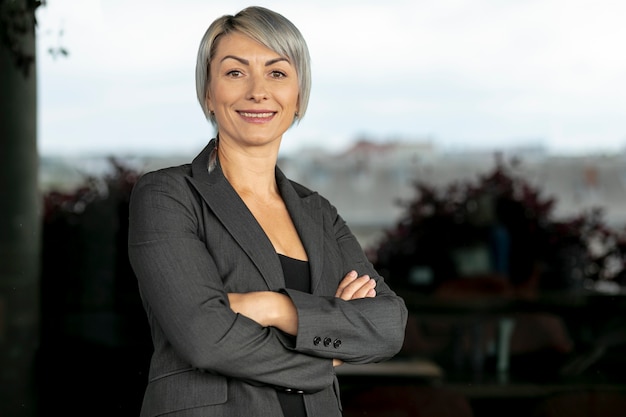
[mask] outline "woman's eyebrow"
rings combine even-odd
[[[249,65],[249,60],[239,57],[232,55],[227,55],[221,59],[221,63],[222,62],[228,59],[233,59],[240,62],[245,65]],[[284,57],[278,57],[273,59],[269,60],[265,63],[265,66],[269,66],[282,61],[289,63],[288,59]]]
[[[289,60],[287,58],[283,57],[279,57],[274,59],[268,60],[265,64],[265,66],[269,66],[274,64],[278,62],[284,61],[288,63],[289,63]]]

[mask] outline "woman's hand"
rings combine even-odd
[[[356,299],[376,297],[375,285],[376,287],[376,281],[367,275],[364,275],[359,277],[357,272],[353,270],[348,273],[342,280],[339,285],[336,292],[335,297],[337,297],[347,301]],[[342,360],[334,358],[333,361],[333,367],[341,366],[344,362]]]
[[[376,284],[375,280],[370,278],[367,274],[359,277],[356,271],[351,271],[343,278],[338,287],[335,296],[347,301],[356,299],[372,297],[376,297],[376,292],[375,288]]]
[[[231,309],[235,312],[243,315],[255,321],[265,327],[272,326],[277,328],[288,334],[293,335],[297,335],[298,320],[297,311],[294,304],[287,295],[275,292],[267,291],[257,291],[259,292],[239,293],[228,293],[228,297]]]

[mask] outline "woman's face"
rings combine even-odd
[[[215,55],[210,63],[210,76],[207,103],[209,109],[215,113],[220,141],[230,141],[241,146],[259,146],[274,142],[278,145],[284,132],[292,125],[297,109],[299,90],[298,77],[294,66],[285,58],[245,35],[235,32],[219,38]]]

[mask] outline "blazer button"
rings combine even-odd
[[[319,345],[322,340],[321,337],[317,336],[316,336],[313,341],[313,343],[315,346]]]
[[[331,338],[327,337],[326,337],[323,342],[324,346],[328,347],[331,343],[332,342]]]
[[[339,348],[342,343],[343,342],[339,339],[336,339],[333,343],[333,347],[335,348]]]

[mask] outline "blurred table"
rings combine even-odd
[[[497,360],[496,370],[500,373],[505,373],[509,370],[510,354],[510,340],[516,324],[516,315],[523,313],[549,313],[578,324],[587,323],[590,327],[595,323],[626,316],[626,292],[608,293],[581,289],[575,291],[541,292],[531,297],[516,297],[508,295],[490,295],[480,296],[473,294],[463,298],[459,294],[449,297],[429,295],[412,291],[398,291],[398,295],[404,299],[409,312],[421,318],[444,318],[455,321],[459,328],[463,327],[473,340],[471,356],[476,370],[482,369],[485,357],[484,348],[481,343],[484,333],[484,324],[489,320],[497,322],[496,337],[494,341]],[[601,354],[608,344],[626,343],[626,332],[621,338],[618,333],[597,340],[597,344],[595,355]],[[582,369],[586,358],[581,358],[578,367]]]
[[[337,375],[345,377],[354,377],[373,376],[381,378],[389,377],[394,378],[403,378],[422,379],[430,381],[436,381],[442,379],[444,375],[444,370],[434,362],[428,359],[423,359],[417,358],[409,360],[391,360],[379,363],[363,364],[344,364],[336,368]]]
[[[519,312],[550,312],[558,314],[572,315],[605,314],[626,313],[626,290],[618,293],[605,293],[588,290],[578,290],[576,291],[561,291],[541,292],[531,297],[521,297],[493,295],[479,296],[473,295],[466,297],[457,296],[453,297],[440,297],[421,293],[414,291],[396,291],[405,300],[408,310],[424,314],[448,315],[469,314],[507,314]]]

